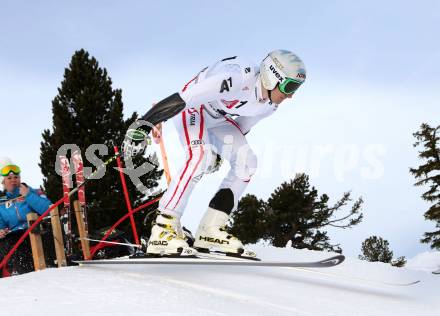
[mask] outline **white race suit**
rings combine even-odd
[[[222,182],[219,189],[229,188],[233,193],[233,210],[236,209],[238,201],[256,170],[257,164],[257,157],[249,146],[245,137],[253,125],[276,111],[277,105],[262,97],[261,83],[259,75],[259,67],[252,63],[241,60],[237,57],[231,57],[222,60],[202,70],[190,81],[183,88],[180,95],[186,104],[186,108],[173,119],[186,153],[186,159],[182,167],[173,177],[168,189],[160,201],[159,210],[166,214],[181,217],[191,193],[197,183],[209,169],[218,154],[230,163],[231,169]]]

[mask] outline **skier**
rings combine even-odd
[[[223,158],[229,161],[231,168],[212,200],[198,227],[193,247],[199,251],[215,250],[232,255],[247,257],[255,257],[255,253],[249,250],[245,250],[241,241],[227,232],[225,228],[231,212],[237,208],[238,201],[256,170],[257,164],[256,156],[249,147],[245,136],[256,123],[275,112],[279,104],[292,96],[305,80],[306,76],[305,66],[298,56],[288,50],[274,50],[265,57],[259,67],[251,62],[235,57],[225,58],[202,70],[190,81],[185,85],[180,93],[176,93],[159,102],[141,118],[154,126],[173,117],[181,141],[185,148],[187,158],[181,169],[172,179],[167,191],[160,200],[159,213],[153,226],[147,249],[147,254],[164,255],[182,254],[190,255],[196,252],[186,243],[180,223],[180,219],[193,189],[203,175],[217,170]],[[123,151],[126,158],[144,152],[151,127],[145,125],[136,128],[135,133],[128,133],[123,144]]]

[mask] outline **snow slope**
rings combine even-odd
[[[424,252],[417,255],[413,258],[407,261],[406,267],[411,269],[431,272],[432,271],[440,268],[440,252]]]
[[[409,262],[409,266],[418,268],[396,268],[380,263],[371,263],[349,258],[338,267],[319,270],[317,274],[306,270],[288,268],[188,266],[148,266],[134,265],[69,267],[61,269],[50,269],[0,280],[0,315],[97,315],[186,315],[327,315],[404,315],[419,316],[440,315],[440,277],[423,270],[423,257]],[[258,246],[256,250],[261,258],[268,260],[313,260],[327,257],[326,253]],[[421,280],[419,284],[408,286],[393,286],[381,284],[376,281],[405,282]],[[432,264],[440,265],[440,256],[430,253],[422,255]],[[356,281],[346,276],[356,277]]]

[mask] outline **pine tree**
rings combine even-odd
[[[371,236],[365,240],[362,244],[362,255],[359,255],[359,259],[364,260],[371,262],[378,262],[389,263],[394,266],[401,267],[405,265],[406,263],[405,257],[400,257],[393,261],[393,252],[389,248],[389,242],[381,237]]]
[[[426,232],[421,242],[430,244],[431,248],[440,250],[440,134],[439,136],[440,125],[435,128],[425,123],[421,125],[421,126],[419,131],[412,135],[418,140],[414,143],[414,147],[422,147],[418,156],[425,162],[417,168],[410,168],[410,173],[413,174],[418,181],[414,184],[417,186],[427,185],[430,189],[422,194],[422,199],[432,204],[428,210],[424,214],[426,220],[435,221],[437,230],[432,232]]]
[[[239,236],[241,241],[246,244],[251,243],[255,243],[264,236],[267,231],[267,223],[264,217],[264,214],[266,210],[266,203],[262,200],[253,195],[249,194],[240,200],[237,210],[233,215],[234,224],[231,228],[231,234]]]
[[[133,113],[127,120],[123,120],[123,110],[122,93],[120,89],[112,89],[112,82],[105,68],[100,68],[96,59],[83,50],[78,50],[72,57],[69,67],[65,69],[64,78],[58,91],[58,95],[52,101],[53,122],[52,131],[45,129],[42,135],[40,161],[39,165],[44,176],[43,182],[46,193],[53,202],[62,197],[62,189],[61,178],[56,172],[56,158],[58,149],[65,144],[75,144],[80,148],[84,163],[84,167],[95,167],[85,157],[86,149],[93,144],[104,144],[108,149],[108,155],[103,157],[98,153],[94,153],[104,161],[113,155],[113,145],[121,145],[128,126],[137,119],[137,113]],[[86,195],[89,225],[89,232],[111,225],[127,212],[122,190],[119,173],[114,169],[115,165],[108,166],[104,178],[90,181],[86,187]],[[140,178],[147,187],[155,187],[163,171],[155,168]],[[132,204],[139,205],[144,196],[131,183],[127,178],[127,183]],[[136,166],[141,165],[147,160],[141,156],[133,160]],[[142,215],[135,215],[138,229],[142,230]],[[132,237],[128,220],[119,229],[130,231],[127,236]],[[157,158],[154,154],[149,160],[157,165]]]
[[[310,187],[309,178],[306,174],[299,174],[292,181],[283,183],[276,189],[267,202],[259,201],[253,196],[254,203],[249,203],[249,197],[240,201],[236,212],[232,213],[233,221],[232,230],[238,237],[250,242],[254,242],[259,239],[268,240],[276,247],[284,247],[288,241],[292,241],[292,247],[303,249],[320,250],[324,249],[341,252],[339,245],[332,245],[324,227],[329,226],[345,229],[356,225],[362,221],[363,215],[360,211],[363,202],[362,197],[355,201],[350,210],[345,215],[335,216],[352,200],[349,192],[344,193],[343,197],[332,206],[328,205],[329,197],[325,194],[319,196],[317,191],[314,187]],[[257,228],[251,233],[253,238],[248,238],[253,224]]]
[[[397,267],[401,267],[406,266],[404,265],[408,262],[407,261],[404,256],[402,256],[396,259],[391,262],[391,265]]]

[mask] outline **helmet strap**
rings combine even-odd
[[[268,92],[268,97],[270,101],[271,103],[272,101],[271,94],[272,90],[267,90]]]

